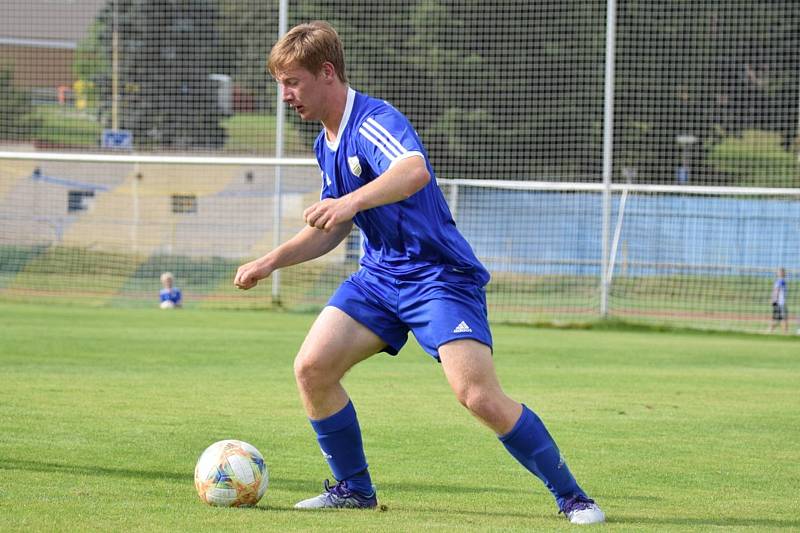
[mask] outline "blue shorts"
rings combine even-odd
[[[427,353],[439,361],[438,348],[444,344],[458,339],[473,339],[492,348],[492,339],[488,321],[485,292],[484,288],[468,277],[446,272],[439,275],[432,281],[403,281],[378,276],[362,268],[344,281],[327,304],[338,308],[369,329],[387,343],[385,352],[395,356],[407,341],[409,330],[413,333],[418,342]]]

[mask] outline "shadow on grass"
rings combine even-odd
[[[505,493],[518,495],[528,493],[524,490],[505,487],[484,485],[460,485],[436,483],[390,482],[382,482],[378,479],[375,483],[379,491],[406,492],[410,492],[437,495],[444,493],[459,494]]]
[[[192,483],[192,473],[130,469],[19,460],[9,460],[5,459],[0,462],[0,470],[71,474],[157,480],[175,480],[185,483]],[[678,517],[670,518],[632,517],[617,518],[612,515],[608,518],[609,523],[636,525],[661,529],[666,526],[710,527],[748,527],[768,530],[800,528],[800,520],[786,520],[767,518],[726,518]],[[379,488],[389,492],[404,492],[429,493],[440,497],[444,494],[477,494],[485,492],[503,492],[513,495],[525,494],[529,491],[489,486],[471,486],[435,483],[381,483]],[[497,514],[507,517],[532,518],[532,514],[528,512],[510,513],[506,510],[499,512],[481,510],[449,509],[445,507],[435,507],[415,506],[414,511],[440,514],[485,516]],[[305,479],[271,478],[270,485],[285,491],[313,494],[319,487]],[[274,512],[303,512],[290,507],[267,505],[261,503],[254,510]],[[377,511],[391,511],[391,506],[381,505]],[[659,499],[655,497],[639,498],[626,496],[622,499]]]
[[[178,472],[108,467],[104,466],[3,459],[0,463],[0,470],[15,470],[48,473],[59,473],[95,476],[105,476],[135,479],[150,479],[173,480],[193,483],[193,471]],[[411,492],[436,495],[440,496],[444,493],[457,494],[478,494],[486,492],[516,494],[523,494],[527,491],[495,486],[476,486],[434,483],[413,483],[400,482],[396,483],[378,483],[378,490],[396,492]],[[270,476],[270,486],[291,492],[314,494],[323,491],[322,482],[305,479],[282,478]]]
[[[488,516],[511,517],[523,519],[530,518],[536,518],[530,513],[510,513],[506,511],[470,510],[442,507],[406,506],[401,509],[406,512],[411,511],[415,513],[428,513],[439,516]],[[293,507],[287,507],[267,505],[262,503],[250,509],[267,512],[288,512],[305,514],[312,513],[322,513],[331,512],[331,509],[321,510],[296,509]],[[391,504],[387,505],[379,503],[379,506],[370,512],[382,513],[395,511]],[[342,512],[351,512],[352,510],[343,509]],[[360,510],[357,512],[365,512],[365,510]]]
[[[193,481],[193,472],[185,473],[162,471],[140,470],[120,468],[115,468],[91,465],[61,464],[63,463],[29,461],[21,460],[4,460],[0,464],[0,470],[17,470],[48,473],[62,473],[95,476],[106,476],[139,479],[162,479],[186,481]]]
[[[733,517],[727,518],[723,517],[715,518],[689,517],[660,518],[644,517],[626,517],[622,519],[616,519],[612,516],[608,518],[608,522],[614,524],[621,524],[642,526],[646,529],[656,530],[662,530],[670,526],[708,527],[721,528],[748,527],[764,531],[770,531],[794,529],[800,527],[800,520],[787,520],[768,518],[737,518]]]

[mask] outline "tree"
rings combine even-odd
[[[681,150],[676,141],[679,135],[693,135],[697,140],[690,150],[692,174],[706,183],[731,183],[736,174],[710,163],[708,156],[717,144],[750,129],[779,132],[786,147],[796,135],[797,114],[798,58],[800,13],[794,1],[763,1],[734,3],[717,0],[705,2],[631,0],[620,4],[618,23],[615,141],[615,161],[618,165],[636,167],[639,181],[666,182],[674,180],[676,168],[683,163]]]
[[[308,0],[300,4],[289,24],[320,17],[331,22],[343,37],[351,82],[359,89],[390,101],[408,116],[423,137],[438,175],[445,178],[480,177],[503,179],[572,179],[599,176],[599,122],[602,116],[602,69],[598,69],[596,58],[602,56],[602,41],[597,39],[603,28],[603,14],[595,4],[576,0],[547,2],[548,19],[542,20],[540,2],[503,2],[499,8],[478,0],[444,0],[436,2],[411,2],[394,0],[372,4],[367,11],[354,2],[332,3]],[[309,139],[317,131],[308,127]]]
[[[209,75],[224,72],[225,66],[218,47],[217,9],[215,0],[112,0],[101,15],[102,28],[101,39],[105,60],[110,66],[112,53],[112,36],[116,18],[120,44],[121,128],[133,130],[136,143],[183,147],[194,146],[215,147],[224,144],[225,132],[219,123],[223,116],[217,101],[216,85]],[[106,120],[111,101],[112,73],[107,72],[98,83],[105,101]]]
[[[96,109],[98,102],[98,94],[95,82],[110,74],[110,66],[102,53],[102,46],[100,39],[104,29],[103,24],[96,20],[89,29],[88,34],[78,43],[72,67],[73,74],[78,82],[85,88],[84,95],[89,108]]]
[[[243,92],[255,102],[255,107],[260,110],[274,110],[276,98],[274,88],[266,71],[266,60],[272,45],[278,35],[278,0],[221,0],[219,8],[220,47],[226,59],[226,72],[236,80],[237,89]]]
[[[33,138],[41,127],[41,120],[34,115],[30,95],[25,91],[18,89],[13,85],[14,71],[11,65],[0,65],[0,134],[3,138],[16,140]]]

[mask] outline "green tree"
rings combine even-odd
[[[365,6],[363,0],[301,0],[291,3],[289,25],[314,19],[330,20],[344,40],[352,86],[391,102],[408,115],[424,139],[440,177],[600,181],[601,177],[606,4],[604,0],[483,1],[477,0],[386,0]],[[716,145],[752,129],[780,134],[784,151],[797,136],[797,88],[800,83],[800,8],[794,0],[759,0],[752,2],[669,0],[632,0],[618,3],[614,162],[618,180],[623,167],[635,168],[637,182],[672,182],[683,155],[675,140],[681,133],[697,138],[689,153],[693,176],[715,183],[733,183],[738,174],[708,157]],[[216,144],[221,133],[207,76],[211,72],[231,74],[239,88],[255,98],[259,109],[273,110],[275,91],[264,66],[269,49],[277,36],[278,0],[116,0],[123,43],[123,121],[141,138],[170,145]],[[99,44],[103,54],[101,83],[106,102],[110,101],[110,5],[102,17]],[[317,135],[319,124],[301,123],[292,112],[288,116],[309,143]]]
[[[219,12],[220,48],[226,59],[225,72],[236,80],[237,91],[241,91],[245,97],[252,98],[258,110],[274,110],[276,101],[274,85],[270,83],[270,78],[266,70],[266,60],[272,45],[278,36],[278,0],[220,0]]]
[[[86,99],[90,108],[95,109],[98,103],[98,96],[97,81],[110,76],[110,63],[102,52],[103,48],[101,41],[102,35],[105,30],[103,23],[96,20],[90,28],[88,33],[78,44],[72,66],[73,76],[83,84]]]
[[[0,134],[3,138],[17,140],[31,139],[36,135],[41,126],[41,121],[34,113],[29,93],[14,87],[14,69],[10,64],[0,65]]]
[[[225,133],[219,122],[223,117],[217,101],[216,85],[209,75],[225,72],[224,58],[220,52],[217,25],[217,2],[213,0],[113,0],[100,15],[102,30],[100,40],[105,61],[110,65],[115,12],[120,44],[120,62],[119,85],[121,89],[121,128],[133,130],[136,143],[163,145],[177,147],[196,146],[215,147],[224,144]],[[105,102],[104,111],[107,122],[112,98],[112,74],[109,70],[98,83]]]
[[[709,157],[717,144],[750,128],[779,133],[786,148],[796,135],[797,112],[798,60],[796,51],[800,45],[800,12],[795,2],[765,1],[734,3],[718,0],[707,2],[676,0],[658,3],[642,0],[620,3],[617,53],[615,159],[618,165],[637,168],[637,180],[649,182],[668,182],[673,180],[677,166],[687,162],[691,166],[692,178],[707,183],[738,183],[730,165],[714,165]],[[682,133],[694,136],[698,141],[687,150],[688,162],[683,161],[683,153],[676,140]]]
[[[597,4],[573,0],[554,2],[484,2],[477,0],[444,0],[436,2],[392,1],[372,5],[369,10],[315,1],[303,2],[294,22],[321,17],[332,22],[344,39],[350,77],[355,87],[388,100],[408,115],[422,136],[440,177],[459,177],[513,179],[584,179],[599,176],[599,124],[602,114],[602,48],[603,11]]]

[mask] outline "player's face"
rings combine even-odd
[[[290,67],[279,73],[275,77],[281,88],[282,100],[296,111],[303,120],[322,120],[326,109],[326,101],[329,77],[325,67],[316,75],[302,67]]]

